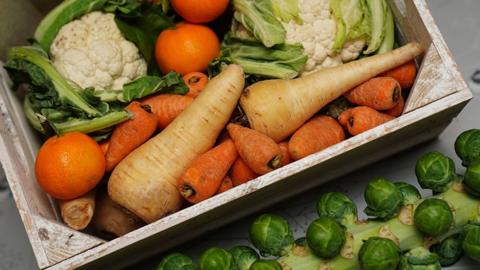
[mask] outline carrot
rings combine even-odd
[[[85,195],[75,199],[66,201],[60,200],[59,205],[60,210],[63,221],[71,228],[75,230],[83,230],[88,226],[91,221],[94,214],[95,208],[95,192],[91,191]]]
[[[172,94],[162,94],[147,98],[142,101],[142,104],[150,106],[152,111],[156,115],[158,122],[158,128],[163,129],[167,127],[182,111],[192,103],[193,99],[192,97]]]
[[[284,141],[278,144],[281,150],[282,157],[282,161],[281,162],[282,166],[284,166],[292,162],[292,159],[289,152],[288,147],[288,141]]]
[[[357,105],[367,106],[377,110],[387,110],[395,107],[398,103],[401,96],[401,88],[398,82],[394,79],[390,77],[377,77],[369,80],[352,89],[344,95],[347,99],[350,102]]]
[[[205,87],[208,82],[208,77],[206,74],[199,72],[192,72],[183,76],[183,78],[185,82],[189,89],[189,91],[186,95],[191,97],[194,98],[198,96],[199,94]]]
[[[99,144],[100,147],[103,153],[106,155],[108,151],[110,145],[110,141],[108,139],[101,141]]]
[[[207,199],[214,195],[219,188],[228,171],[238,156],[233,140],[229,139],[196,158],[189,166],[183,175],[177,180],[177,187],[181,195],[188,201],[192,203],[197,203]]]
[[[396,117],[400,116],[403,112],[405,105],[405,101],[403,97],[404,96],[400,96],[400,98],[398,103],[396,106],[389,110],[385,111],[386,114]]]
[[[280,147],[269,137],[257,131],[231,123],[226,127],[229,133],[234,142],[239,154],[248,166],[256,173],[261,175],[269,172],[281,166],[282,155]]]
[[[218,136],[228,122],[242,92],[244,87],[244,78],[243,69],[237,65],[229,65],[218,75],[211,79],[200,95],[161,132],[128,155],[113,171],[108,183],[108,193],[114,201],[126,208],[145,221],[151,223],[163,217],[180,209],[183,202],[182,197],[176,187],[176,182],[195,158],[212,148]]]
[[[381,76],[391,77],[397,80],[402,88],[403,89],[407,89],[412,87],[415,81],[417,70],[415,62],[412,60],[405,64],[385,72],[380,75]]]
[[[363,132],[376,127],[382,124],[395,118],[395,117],[377,111],[369,107],[364,106],[360,106],[355,108],[347,110],[341,114],[339,118],[339,122],[346,128],[351,135],[357,135]]]
[[[223,193],[224,192],[228,190],[233,188],[234,187],[233,184],[231,177],[227,176],[225,176],[218,190],[217,189],[217,194]]]
[[[251,85],[245,89],[240,100],[241,106],[249,121],[251,128],[269,136],[277,142],[280,142],[292,134],[323,107],[356,86],[381,73],[408,62],[423,52],[419,43],[411,43],[389,52],[368,57],[332,68],[326,68],[299,78],[288,80],[264,80]]]
[[[240,185],[258,177],[258,175],[247,166],[243,160],[239,157],[232,166],[230,174],[232,181],[233,185],[236,186]]]
[[[109,172],[113,170],[115,166],[131,152],[150,138],[157,128],[157,121],[155,116],[151,111],[149,105],[142,105],[141,103],[134,101],[126,108],[133,116],[133,118],[116,126],[112,133],[107,153],[106,154],[106,171]]]
[[[317,116],[306,123],[293,134],[288,144],[289,151],[291,156],[294,160],[298,160],[302,158],[327,148],[344,140],[345,136],[343,129],[337,121],[331,117],[327,116]]]

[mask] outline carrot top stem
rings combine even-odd
[[[180,193],[184,198],[188,198],[196,194],[195,190],[192,187],[187,184],[183,184],[180,189]]]
[[[275,169],[280,167],[282,165],[281,163],[282,159],[282,155],[276,155],[273,159],[268,162],[268,167],[272,168],[270,169]]]

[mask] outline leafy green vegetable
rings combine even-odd
[[[435,198],[429,198],[420,203],[415,210],[414,217],[414,223],[418,230],[428,235],[436,237],[442,235],[446,233],[450,227],[453,221],[453,214],[448,204],[444,200]]]
[[[273,6],[271,0],[233,0],[232,2],[235,10],[234,17],[240,23],[268,48],[278,44],[281,44],[285,42],[286,31],[280,21],[275,16],[273,13]]]
[[[288,22],[293,21],[298,24],[302,24],[303,22],[299,15],[300,11],[298,0],[272,0],[273,15],[279,19],[284,22]]]
[[[262,255],[267,255],[280,256],[282,253],[285,246],[292,244],[294,240],[292,231],[287,221],[280,216],[271,214],[263,214],[254,221],[250,228],[250,239],[254,246],[259,250]]]
[[[188,257],[182,254],[178,253],[173,253],[163,258],[159,265],[157,266],[156,270],[196,270],[197,268],[193,261]]]
[[[394,184],[387,180],[383,178],[379,178],[372,181],[368,184],[364,193],[365,200],[367,204],[367,207],[364,211],[367,215],[377,217],[381,219],[387,219],[397,215],[403,202],[403,198],[402,194],[399,190]]]
[[[439,257],[439,261],[442,266],[449,266],[455,264],[463,256],[462,241],[458,234],[446,238],[439,243],[436,244],[431,247],[431,251],[435,253]]]
[[[112,127],[127,120],[131,118],[131,115],[126,111],[122,110],[120,111],[113,111],[102,116],[90,119],[78,118],[68,118],[61,122],[50,122],[50,124],[57,134],[62,134],[75,131],[85,133],[90,133],[103,130],[107,128]]]
[[[455,150],[459,158],[461,159],[464,166],[468,166],[472,162],[480,158],[480,129],[472,129],[464,132],[460,134],[457,138],[455,142]]]
[[[359,38],[368,38],[370,33],[370,20],[369,13],[366,6],[365,0],[330,0],[330,7],[336,20],[337,26],[337,30],[334,43],[332,48],[337,51],[340,51],[343,47],[345,42],[351,40]]]
[[[235,263],[233,257],[229,252],[222,248],[216,247],[212,247],[207,250],[201,255],[200,262],[200,270],[235,270]]]
[[[229,250],[232,255],[234,259],[237,270],[249,270],[252,264],[259,259],[259,256],[255,250],[247,246],[237,246]]]
[[[346,240],[345,234],[346,232],[344,227],[339,224],[336,220],[330,217],[322,216],[310,224],[307,230],[306,237],[308,244],[310,248],[315,254],[321,258],[329,259],[334,257],[338,255],[344,244]]]
[[[376,53],[379,54],[385,53],[390,51],[393,50],[395,41],[395,25],[393,13],[391,9],[387,3],[387,12],[385,26],[385,33],[384,38],[379,48]]]
[[[475,196],[480,196],[480,160],[476,160],[472,162],[471,162],[467,169],[465,173],[464,180],[463,182],[467,192]]]
[[[417,188],[414,186],[410,184],[402,182],[397,182],[393,184],[398,188],[402,195],[403,199],[403,205],[415,204],[417,201],[421,199],[421,195]]]
[[[439,257],[434,253],[432,253],[427,249],[423,247],[418,247],[411,250],[402,256],[399,266],[398,270],[441,270],[441,266],[439,261]]]
[[[370,22],[371,31],[370,38],[368,44],[368,48],[363,52],[366,54],[370,54],[376,52],[380,47],[385,36],[385,32],[387,12],[387,4],[385,0],[366,0],[367,5],[370,15],[371,24]]]
[[[392,240],[384,238],[376,237],[371,237],[361,246],[359,253],[359,262],[363,270],[391,270],[396,269],[399,263],[400,259],[400,249]]]
[[[325,216],[333,218],[341,224],[345,225],[351,225],[357,221],[357,209],[354,203],[350,198],[343,194],[338,192],[328,192],[330,193],[323,194],[317,203],[317,211],[320,216]]]
[[[465,252],[466,255],[471,258],[475,260],[480,261],[480,223],[476,223],[472,222],[470,223],[465,225],[463,229],[462,238],[463,244],[462,242],[462,247]]]
[[[415,173],[417,177],[419,183],[422,188],[430,189],[434,192],[438,193],[447,190],[449,186],[456,177],[455,170],[455,165],[452,159],[449,158],[438,152],[430,152],[424,155],[417,161],[415,169]]]

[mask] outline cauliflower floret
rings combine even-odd
[[[288,43],[302,43],[305,53],[309,58],[304,68],[303,75],[313,72],[322,68],[337,66],[357,58],[365,45],[366,41],[362,39],[346,42],[341,52],[335,52],[332,48],[335,40],[336,32],[336,22],[330,10],[329,0],[299,0],[300,12],[300,16],[303,20],[303,24],[297,24],[292,21],[283,24],[286,30],[286,39]]]
[[[113,14],[107,14],[97,11],[86,14],[82,17],[67,24],[62,27],[51,46],[50,51],[54,65],[62,75],[71,80],[83,88],[108,89],[121,91],[123,85],[147,74],[147,63],[140,54],[137,47],[131,42],[124,38],[115,23]]]

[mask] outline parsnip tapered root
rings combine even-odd
[[[107,239],[112,239],[126,234],[139,228],[145,224],[137,217],[110,199],[106,193],[98,194],[96,202],[97,206],[92,222],[93,227],[98,236]]]
[[[279,142],[289,136],[323,107],[357,85],[386,71],[406,63],[422,53],[424,49],[417,43],[410,43],[402,47],[387,53],[376,55],[335,67],[321,70],[303,77],[291,80],[268,80],[255,83],[246,89],[240,100],[241,105],[249,121],[251,127],[269,136],[276,141]]]
[[[95,193],[96,192],[92,191],[81,197],[74,199],[66,201],[59,201],[59,206],[62,218],[65,223],[71,228],[75,230],[83,230],[88,226],[91,221],[95,211]]]
[[[182,203],[182,199],[175,185],[177,180],[183,173],[191,162],[197,157],[211,148],[214,144],[216,139],[230,118],[244,87],[244,78],[243,69],[237,65],[229,65],[220,74],[211,80],[197,98],[162,132],[145,143],[130,154],[115,168],[109,180],[108,193],[113,200],[134,213],[148,223],[153,222],[180,209]]]

